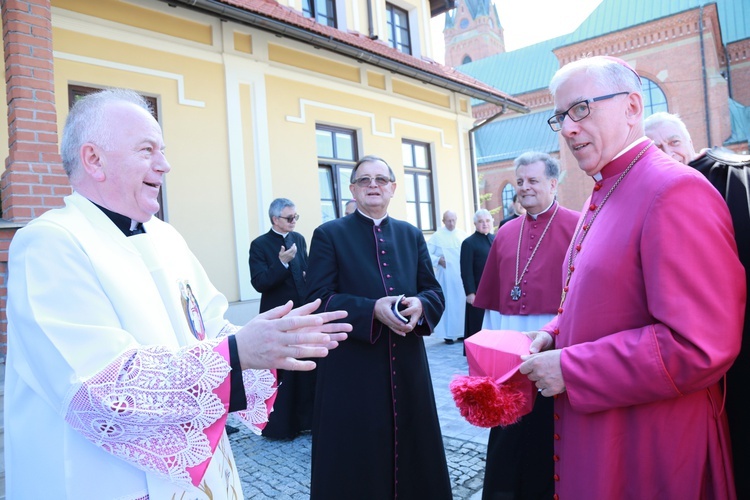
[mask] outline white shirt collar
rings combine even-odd
[[[541,215],[545,213],[551,209],[555,202],[555,199],[553,199],[552,203],[545,209],[541,212],[536,214],[531,214],[527,212],[528,215],[534,220],[535,220]]]
[[[365,217],[370,219],[374,221],[374,226],[379,226],[384,219],[388,217],[388,216],[387,212],[382,218],[376,219],[369,216],[363,213],[361,210],[357,209],[358,212]]]

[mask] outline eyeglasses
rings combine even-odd
[[[575,103],[565,111],[554,115],[546,121],[554,132],[558,132],[562,129],[563,121],[567,115],[573,122],[578,122],[589,116],[590,112],[589,104],[595,102],[609,99],[621,95],[629,94],[630,92],[625,91],[580,101]]]
[[[287,217],[277,216],[278,218],[286,220],[290,224],[298,220],[299,220],[299,214],[294,214],[296,215],[289,216]]]
[[[381,176],[370,177],[368,176],[363,176],[352,181],[352,184],[355,184],[360,187],[368,187],[371,183],[373,179],[378,186],[384,186],[394,181],[387,177]]]

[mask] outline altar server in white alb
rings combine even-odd
[[[440,321],[433,330],[435,334],[444,338],[446,343],[453,344],[456,339],[463,338],[465,313],[465,294],[461,274],[460,252],[462,242],[467,236],[465,232],[456,228],[457,216],[454,211],[446,211],[443,216],[443,227],[439,228],[430,238],[427,243],[428,250],[435,270],[435,275],[443,291],[445,299],[445,311]]]
[[[9,249],[8,348],[5,387],[5,446],[6,492],[8,498],[131,499],[212,499],[242,498],[240,479],[224,429],[228,411],[242,410],[242,419],[256,432],[265,424],[275,390],[274,368],[311,370],[316,363],[294,359],[322,357],[347,336],[348,324],[328,322],[345,317],[344,311],[311,316],[318,302],[291,311],[291,303],[259,316],[240,328],[224,320],[228,300],[215,289],[182,238],[171,226],[153,217],[159,208],[157,196],[170,166],[165,157],[161,128],[148,111],[148,103],[133,92],[113,89],[80,99],[69,113],[63,136],[61,157],[75,193],[65,198],[65,207],[48,212],[18,231]]]

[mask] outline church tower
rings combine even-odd
[[[493,0],[456,0],[456,8],[452,11],[446,13],[445,20],[444,36],[445,44],[445,65],[454,67],[496,54],[505,52],[505,47],[503,31]]]

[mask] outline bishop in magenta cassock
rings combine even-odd
[[[485,310],[484,330],[528,330],[540,328],[553,318],[559,303],[559,272],[579,214],[561,206],[555,199],[560,170],[557,160],[544,153],[528,152],[518,157],[514,163],[518,198],[525,210],[525,214],[504,224],[499,230],[491,249],[474,303]],[[483,499],[521,498],[529,500],[550,498],[554,492],[552,450],[553,437],[552,398],[538,397],[531,413],[523,417],[518,423],[505,427],[491,428],[488,444]]]
[[[721,196],[699,173],[661,153],[643,133],[643,101],[639,76],[622,60],[601,56],[572,62],[555,73],[550,86],[556,110],[548,124],[560,133],[583,171],[595,181],[563,266],[563,294],[556,318],[533,336],[531,351],[521,368],[546,396],[555,396],[554,445],[556,493],[558,498],[735,499],[722,379],[739,352],[746,295],[744,272],[739,261],[729,213]]]

